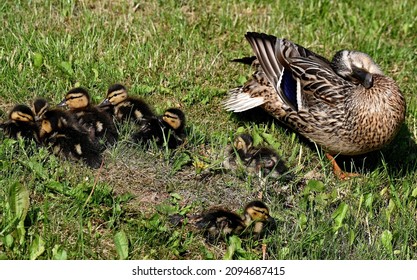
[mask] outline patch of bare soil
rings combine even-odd
[[[113,159],[108,162],[101,172],[99,180],[108,184],[113,188],[115,195],[129,194],[133,197],[125,206],[127,211],[133,213],[138,212],[149,214],[156,212],[155,206],[166,202],[171,197],[170,193],[177,193],[182,196],[182,200],[178,202],[180,206],[197,205],[196,211],[198,212],[214,206],[234,210],[242,209],[246,203],[257,198],[260,191],[266,189],[265,182],[256,177],[248,181],[244,176],[239,176],[231,171],[206,169],[199,174],[191,163],[172,175],[172,164],[166,159],[162,158],[161,153],[154,153],[150,151],[145,151],[140,148],[126,147],[122,152],[117,154]],[[274,183],[268,183],[268,188],[274,190]]]

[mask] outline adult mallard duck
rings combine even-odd
[[[380,149],[391,141],[395,136],[404,120],[406,107],[404,99],[399,88],[393,79],[384,75],[380,68],[367,54],[356,51],[342,50],[336,53],[331,62],[307,49],[288,40],[261,33],[250,32],[245,35],[255,53],[256,59],[253,63],[257,68],[251,79],[243,86],[230,90],[230,95],[224,103],[225,108],[230,111],[240,112],[260,106],[274,117],[295,130],[321,147],[326,151],[334,166],[337,175],[344,177],[338,168],[332,156],[339,154],[351,156],[358,155]]]

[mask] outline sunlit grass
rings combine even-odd
[[[417,135],[415,90],[417,34],[416,29],[417,6],[413,2],[315,1],[103,1],[81,0],[37,1],[4,1],[0,6],[0,17],[2,21],[0,51],[0,116],[5,120],[8,111],[16,103],[30,104],[35,97],[43,96],[53,104],[58,103],[69,89],[78,85],[88,88],[95,103],[103,99],[109,85],[118,82],[125,84],[131,95],[142,96],[159,114],[169,107],[179,107],[186,112],[188,140],[186,145],[174,151],[159,148],[152,144],[147,148],[129,143],[130,126],[121,127],[121,142],[105,152],[105,164],[101,169],[92,170],[79,163],[64,161],[50,155],[46,149],[7,139],[0,133],[0,259],[184,259],[261,258],[260,241],[230,239],[215,245],[207,244],[201,236],[185,227],[173,228],[167,220],[170,214],[197,213],[211,206],[220,205],[240,213],[247,202],[257,198],[260,190],[278,224],[277,230],[265,240],[270,259],[415,259],[417,255],[416,210],[417,197],[416,150],[415,139]],[[321,151],[298,135],[256,111],[251,115],[232,115],[223,110],[220,103],[226,96],[228,90],[241,84],[253,70],[229,60],[253,54],[243,35],[248,31],[259,31],[290,39],[329,58],[339,49],[357,49],[370,54],[381,66],[383,70],[397,81],[407,101],[407,115],[405,124],[395,141],[383,150],[358,158],[340,158],[346,169],[361,172],[361,177],[344,182],[334,178],[329,164]],[[227,172],[221,168],[225,147],[238,131],[250,133],[260,144],[274,147],[293,173],[291,180],[262,179],[242,172]],[[30,196],[26,215],[19,215],[26,204],[25,189]]]

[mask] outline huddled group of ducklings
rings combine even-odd
[[[185,123],[185,114],[179,108],[168,108],[161,116],[155,115],[149,105],[141,98],[128,96],[127,88],[120,84],[116,84],[109,87],[106,98],[99,105],[92,105],[88,91],[81,87],[74,88],[67,92],[64,99],[57,106],[52,108],[44,98],[36,98],[31,107],[23,104],[16,105],[9,113],[9,119],[0,124],[6,136],[13,138],[21,137],[27,140],[32,140],[49,148],[54,154],[65,158],[84,161],[89,167],[98,168],[102,163],[102,153],[106,147],[113,145],[118,141],[118,134],[117,125],[129,121],[135,123],[135,131],[131,136],[131,140],[138,143],[147,143],[154,140],[159,146],[165,144],[170,148],[175,148],[183,143],[185,139],[184,127]],[[61,108],[68,106],[68,110]]]
[[[177,108],[169,108],[160,116],[155,115],[150,107],[143,99],[129,96],[126,88],[120,84],[116,84],[109,87],[106,98],[99,105],[92,105],[88,91],[84,88],[78,87],[69,90],[62,101],[53,107],[43,98],[35,99],[31,107],[23,104],[16,105],[9,113],[9,119],[0,124],[0,127],[8,137],[16,139],[20,137],[26,140],[32,140],[41,145],[45,145],[54,154],[67,159],[81,160],[93,168],[98,168],[102,163],[102,153],[105,148],[115,144],[118,140],[118,125],[125,122],[133,122],[135,129],[131,135],[131,141],[138,143],[148,143],[153,140],[159,145],[166,145],[170,148],[175,148],[184,143],[186,137],[185,132],[185,115],[183,111]],[[238,235],[249,232],[255,236],[261,236],[265,229],[265,225],[275,225],[274,219],[270,217],[268,208],[262,201],[253,201],[246,205],[243,216],[237,214],[224,209],[211,209],[198,215],[186,217],[175,216],[171,217],[171,221],[176,224],[184,224],[184,219],[195,228],[202,231],[207,241],[212,242],[223,236],[234,234]],[[276,152],[266,147],[254,147],[252,137],[248,134],[239,134],[226,150],[228,155],[222,165],[227,169],[236,170],[239,166],[245,168],[248,173],[257,174],[262,171],[266,175],[270,174],[274,177],[286,171],[286,167],[279,158]]]

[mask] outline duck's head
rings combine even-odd
[[[335,54],[331,63],[332,67],[337,74],[342,77],[356,84],[362,84],[365,88],[370,89],[373,85],[373,75],[378,74],[382,75],[383,73],[379,67],[372,59],[369,55],[358,51],[342,50]]]
[[[244,222],[247,227],[253,223],[255,224],[253,231],[258,234],[262,231],[265,225],[268,224],[274,226],[275,226],[275,219],[270,216],[268,207],[262,202],[257,200],[256,200],[247,204],[244,211]]]
[[[81,87],[77,87],[72,89],[66,94],[64,99],[57,105],[61,107],[66,106],[71,109],[81,109],[86,107],[89,106],[90,102],[90,96],[87,90]]]
[[[162,117],[163,121],[165,122],[176,131],[180,131],[184,128],[185,124],[185,115],[183,111],[177,108],[168,108],[164,113]]]
[[[233,145],[237,152],[240,154],[246,155],[248,151],[252,148],[253,144],[253,140],[252,136],[246,133],[244,133],[236,136],[234,140]]]
[[[115,84],[111,86],[110,86],[107,92],[106,100],[105,98],[100,104],[100,106],[104,106],[109,104],[116,105],[122,102],[127,99],[128,95],[127,90],[123,85],[119,84]]]
[[[247,204],[244,211],[245,219],[249,219],[251,221],[266,221],[272,219],[272,218],[269,214],[269,209],[263,202],[256,200]]]
[[[46,99],[42,98],[38,98],[34,100],[32,110],[35,116],[35,120],[38,121],[40,120],[44,113],[48,110],[49,106],[49,105]]]
[[[10,111],[9,115],[9,119],[13,121],[26,122],[33,122],[35,121],[35,117],[30,107],[26,106],[27,105],[19,104],[21,105],[17,105]]]

